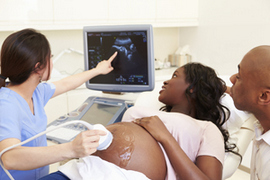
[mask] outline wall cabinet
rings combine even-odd
[[[192,26],[198,24],[198,0],[157,0],[156,3],[156,24],[160,24],[166,26],[166,24],[170,26],[171,25],[175,25],[179,24],[181,26]]]
[[[28,27],[35,28],[41,30],[81,29],[83,26],[90,25],[125,24],[151,24],[155,27],[170,27],[193,26],[198,26],[198,0],[139,0],[135,1],[127,0],[51,0],[0,0],[0,31],[12,31]]]

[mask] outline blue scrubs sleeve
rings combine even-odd
[[[37,88],[36,93],[39,94],[37,95],[42,97],[43,95],[43,106],[45,106],[49,100],[53,95],[55,91],[55,87],[56,88],[54,84],[52,83],[40,83]]]
[[[13,104],[5,99],[1,99],[0,102],[0,141],[1,141],[8,138],[16,138],[20,140],[21,140],[21,132],[20,134],[22,127],[22,121],[19,120],[20,118],[19,114],[16,112],[20,112],[20,108],[18,105],[14,104]]]
[[[23,141],[45,130],[47,125],[47,117],[45,112],[44,107],[55,92],[55,88],[54,84],[50,83],[40,83],[37,87],[33,94],[34,114],[31,111],[27,103],[20,95],[13,91],[9,89],[4,87],[0,88],[0,141],[9,138],[16,138]],[[20,171],[14,170],[10,171],[12,175],[15,179],[38,179],[48,174],[49,170],[49,166],[45,166],[40,168],[27,171]],[[35,147],[47,146],[46,135],[43,135],[25,144],[24,146]],[[0,179],[2,180],[9,179],[0,166]]]

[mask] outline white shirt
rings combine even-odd
[[[263,133],[263,129],[258,120],[255,124],[255,138],[253,141],[253,147],[251,163],[251,180],[269,180],[270,178],[270,131],[265,132],[267,133],[261,134]]]

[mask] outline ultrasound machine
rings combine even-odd
[[[150,91],[154,90],[154,67],[153,30],[151,25],[117,25],[113,26],[87,26],[83,28],[84,49],[85,71],[94,68],[101,61],[108,58],[116,51],[118,52],[117,57],[112,61],[113,71],[106,75],[99,75],[86,82],[86,87],[93,90],[103,91],[105,93],[122,93]],[[94,96],[89,96],[79,107],[65,115],[60,117],[48,125],[47,129],[51,129],[66,122],[77,120],[85,121],[91,124],[101,124],[105,126],[117,122],[121,121],[123,115],[127,108],[133,105],[130,101],[114,98],[110,98]],[[82,131],[86,130],[85,126],[77,124],[71,124],[58,129],[59,130],[47,133],[47,139],[59,143],[64,143],[72,140]]]

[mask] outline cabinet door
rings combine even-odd
[[[54,19],[56,23],[66,22],[75,23],[81,23],[88,22],[88,24],[93,24],[98,23],[98,24],[106,22],[108,18],[108,4],[107,0],[54,0]]]
[[[16,27],[21,28],[25,26],[26,27],[32,27],[37,24],[45,24],[52,23],[53,17],[53,5],[52,0],[34,0],[36,1],[30,0],[19,0],[21,1],[15,0],[0,0],[0,22],[1,28],[0,30],[16,30],[18,29],[13,27]]]
[[[156,6],[157,11],[156,20],[159,24],[160,23],[179,22],[181,27],[181,23],[187,23],[187,26],[189,22],[197,22],[198,20],[198,0],[157,0],[157,8]]]
[[[134,1],[128,0],[109,0],[109,13],[108,11],[109,17],[109,21],[112,22],[117,22],[117,21],[129,23],[150,23],[154,21],[155,20],[156,10],[156,1],[154,0],[138,0]]]
[[[0,31],[12,31],[21,29],[26,27],[30,27],[42,30],[78,29],[82,29],[83,26],[94,25],[119,24],[151,24],[155,27],[172,27],[179,26],[197,25],[198,19],[198,0],[138,0],[134,1],[128,0],[0,0]]]

